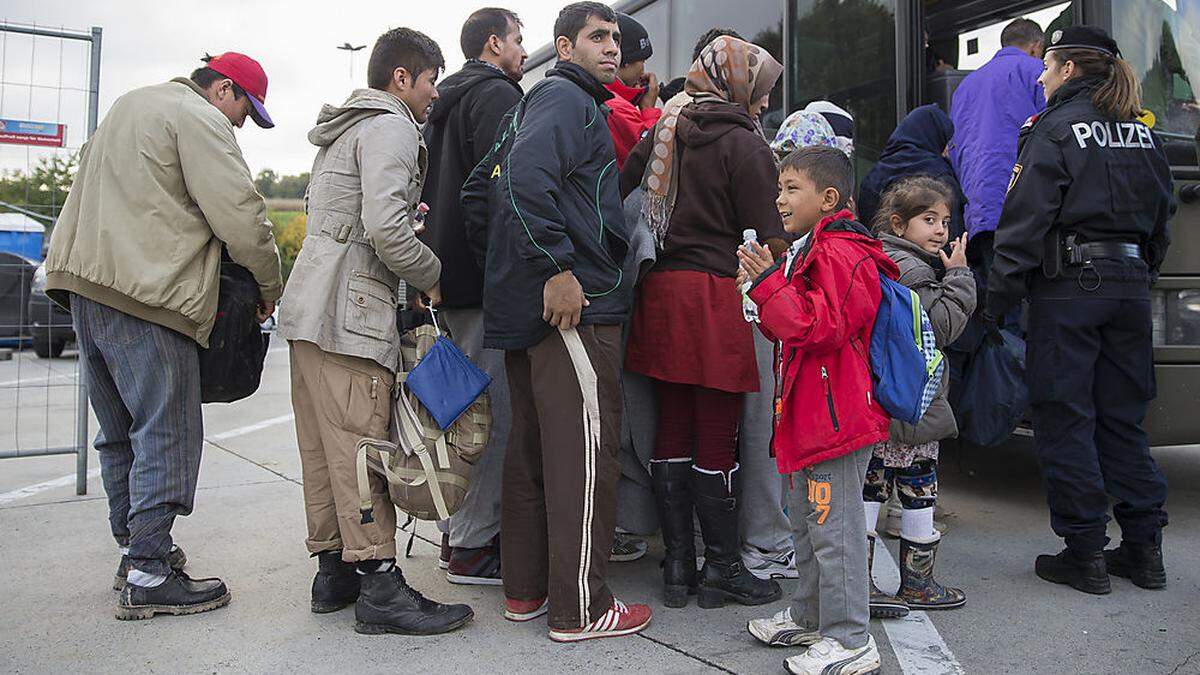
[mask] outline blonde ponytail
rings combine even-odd
[[[1099,51],[1088,49],[1061,49],[1050,52],[1060,66],[1069,61],[1073,62],[1080,76],[1101,76],[1105,81],[1094,91],[1092,102],[1100,110],[1119,120],[1129,120],[1138,117],[1142,113],[1141,104],[1140,85],[1132,68],[1126,60]]]
[[[1142,113],[1139,82],[1130,64],[1122,58],[1104,57],[1110,62],[1108,79],[1093,95],[1093,102],[1096,107],[1108,113],[1117,119],[1126,120],[1138,117]]]

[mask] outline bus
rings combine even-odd
[[[872,167],[897,123],[916,106],[935,102],[948,112],[954,88],[972,70],[987,62],[998,49],[1001,28],[1016,17],[1029,17],[1048,32],[1077,23],[1102,26],[1117,40],[1141,81],[1144,105],[1155,115],[1155,129],[1167,148],[1180,207],[1171,224],[1172,244],[1152,296],[1157,395],[1145,424],[1153,446],[1200,445],[1200,252],[1200,0],[770,0],[620,0],[613,7],[638,19],[647,29],[656,50],[646,66],[664,82],[687,73],[696,39],[711,27],[729,27],[769,51],[786,66],[763,117],[763,128],[772,134],[789,113],[816,99],[828,100],[848,110],[855,117],[855,171],[861,177]],[[553,63],[553,45],[546,45],[529,56],[523,86],[532,86]]]

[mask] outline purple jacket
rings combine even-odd
[[[1043,89],[1037,80],[1043,70],[1042,62],[1012,46],[1001,48],[989,62],[965,78],[953,94],[951,114],[955,132],[949,146],[949,156],[967,200],[964,216],[970,237],[981,231],[994,231],[997,226],[1011,173],[1017,158],[1018,132],[1025,121],[1045,107]]]

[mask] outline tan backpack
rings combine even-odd
[[[415,396],[404,384],[406,377],[434,344],[439,334],[434,326],[421,325],[405,333],[401,341],[402,372],[398,373],[393,394],[393,411],[388,440],[366,438],[359,442],[357,448],[357,482],[363,523],[373,522],[368,469],[382,475],[387,479],[391,500],[399,510],[421,520],[445,520],[460,508],[467,494],[471,467],[480,457],[489,438],[492,421],[489,395],[485,391],[444,433]]]

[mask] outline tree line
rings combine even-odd
[[[44,157],[27,170],[14,170],[0,171],[0,212],[10,211],[5,204],[20,208],[45,217],[44,223],[49,231],[53,220],[59,215],[73,181],[78,164],[77,154]],[[270,168],[259,171],[253,182],[264,198],[289,199],[298,199],[303,197],[309,181],[309,173],[305,172],[298,175],[280,175]]]

